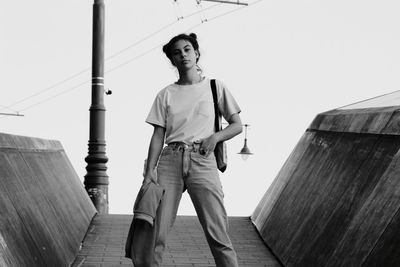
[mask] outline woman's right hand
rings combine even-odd
[[[157,184],[157,173],[156,171],[157,161],[160,155],[163,148],[165,132],[165,128],[155,125],[154,130],[149,147],[149,150],[147,158],[144,165],[144,179],[143,183],[149,182],[153,182]]]
[[[143,184],[150,182],[152,182],[156,184],[157,184],[157,173],[155,168],[151,171],[147,171],[144,175],[144,179]]]

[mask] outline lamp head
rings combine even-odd
[[[252,154],[247,146],[247,139],[245,139],[243,148],[241,150],[238,154],[240,154],[243,160],[247,160],[249,156],[253,154],[253,152]]]

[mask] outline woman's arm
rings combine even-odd
[[[165,128],[155,125],[154,124],[154,129],[152,137],[150,143],[148,152],[147,163],[145,170],[144,179],[146,180],[150,180],[156,183],[157,181],[155,170],[156,165],[164,144]]]
[[[203,140],[202,139],[202,143],[201,147],[205,152],[207,157],[211,152],[213,152],[217,143],[219,142],[228,140],[234,137],[242,132],[242,123],[239,114],[233,114],[229,120],[228,122],[229,124],[227,127],[222,130],[215,133],[209,137]]]

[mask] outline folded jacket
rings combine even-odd
[[[153,253],[155,244],[156,231],[158,230],[153,227],[158,207],[163,197],[165,190],[162,186],[149,181],[148,183],[143,184],[136,198],[134,206],[134,216],[129,231],[125,247],[125,257],[131,258],[136,266],[149,266],[150,263],[153,257]]]
[[[156,216],[157,209],[164,193],[164,188],[160,185],[156,184],[153,182],[147,182],[142,185],[140,189],[135,202],[133,211],[134,213],[134,219],[141,219],[146,221],[153,225],[155,216]]]

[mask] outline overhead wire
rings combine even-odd
[[[199,10],[200,11],[199,16],[201,20],[201,22],[203,22],[207,21],[207,19],[204,13],[206,12],[203,11],[203,7],[201,3],[201,0],[196,0],[196,5]]]
[[[174,21],[160,28],[154,32],[148,35],[136,42],[115,53],[112,55],[105,58],[106,61],[111,59],[119,55],[136,46],[157,34],[163,31],[168,28],[177,23],[177,21]]]
[[[176,0],[174,0],[174,8],[176,16],[178,21],[182,19],[183,19],[182,12],[178,1]]]
[[[248,7],[246,6],[240,6],[234,9],[221,14],[215,16],[211,18],[206,20],[206,22],[208,22],[216,19],[227,15],[235,12],[243,8]]]
[[[334,109],[343,109],[347,107],[360,104],[364,102],[371,101],[379,98],[383,98],[384,97],[392,94],[399,93],[400,91],[400,90],[397,90],[387,93],[376,96],[362,100],[349,104],[336,108]]]
[[[82,70],[77,73],[70,76],[40,91],[19,100],[7,106],[1,105],[3,109],[10,109],[14,106],[42,94],[63,84],[91,70],[91,68],[89,67]],[[174,21],[164,26],[152,33],[148,35],[136,42],[113,54],[112,55],[105,58],[106,61],[111,59],[121,54],[145,41],[155,35],[166,29],[176,23],[176,21]],[[72,87],[76,89],[76,86]],[[12,111],[16,112],[18,111],[14,110]],[[50,99],[54,97],[50,97],[49,99]],[[87,80],[85,83],[88,82]],[[65,91],[61,92],[64,93]],[[39,102],[42,103],[42,101]]]
[[[238,11],[242,9],[247,7],[252,6],[264,0],[257,0],[253,2],[248,4],[247,6],[242,5],[236,8],[220,14],[213,17],[207,19],[207,18],[203,21],[202,22],[195,25],[190,28],[187,29],[187,31],[190,31],[202,25],[203,24],[219,18],[230,14]],[[222,3],[220,3],[216,5],[220,5]],[[209,8],[204,9],[205,10]]]
[[[11,110],[11,107],[26,101],[32,98],[57,87],[58,86],[90,70],[90,67],[83,70],[44,89],[38,92],[13,103],[13,104],[6,106],[1,106]],[[108,60],[117,56],[123,53],[141,43],[175,24],[178,20],[168,24],[164,26],[152,33],[144,37],[138,41],[119,51],[106,58],[105,60]],[[90,82],[90,80],[87,80],[57,94],[35,103],[18,111],[14,110],[12,111],[18,113],[32,108],[66,93],[70,92]],[[104,73],[109,73],[114,71],[140,58],[158,48],[164,44],[160,44],[156,46],[106,71]],[[205,20],[202,19],[201,22],[185,30],[190,32],[191,30],[200,26],[205,23],[238,11],[246,6],[241,6],[237,8],[220,14]],[[185,19],[215,7],[221,5],[221,2],[208,7],[189,14],[183,17]],[[265,0],[258,0],[251,3],[248,6],[250,6]]]
[[[48,101],[61,95],[65,94],[74,90],[86,84],[89,84],[90,80],[86,80],[86,81],[80,83],[59,93],[49,97],[45,99],[30,105],[30,106],[24,108],[20,110],[20,112],[25,111],[43,103]]]
[[[15,113],[19,112],[18,111],[3,105],[0,105],[1,108],[2,106],[3,110],[6,109],[7,109]]]
[[[15,106],[37,96],[38,96],[59,86],[85,73],[92,68],[89,67],[82,70],[77,73],[70,76],[40,91],[19,100],[11,104],[6,106],[2,105],[3,108],[0,110],[8,109],[12,110],[11,107]],[[171,22],[148,35],[142,38],[136,42],[109,56],[105,58],[105,61],[109,60],[116,57],[121,54],[136,46],[157,34],[176,24],[178,20],[174,20],[176,21]],[[201,11],[196,11],[185,16],[182,18],[188,18],[195,15]],[[136,59],[141,57],[143,55],[139,55],[133,59],[129,60],[125,63],[120,65],[125,65],[130,62]],[[216,4],[205,9],[206,10],[212,8],[220,4]],[[64,93],[69,90],[64,90],[59,95],[65,94]],[[143,53],[146,54],[155,49],[155,47],[149,51]],[[47,100],[54,98],[55,97],[48,97]],[[37,106],[34,104],[28,107]],[[38,101],[42,103],[47,101]],[[14,113],[19,111],[13,110]],[[76,86],[72,87],[76,89]]]
[[[109,70],[105,71],[105,73],[109,73],[118,69],[131,62],[136,60],[149,53],[161,47],[164,44],[160,43],[162,44],[157,45],[146,51],[141,54],[138,55],[133,58],[129,59],[118,65]],[[206,10],[217,6],[221,4],[220,3],[209,7],[200,11],[193,12],[186,16],[184,16],[185,19],[195,15]],[[192,28],[190,28],[184,31],[188,31]],[[201,25],[201,22],[200,24],[197,25]]]
[[[90,70],[90,68],[86,68],[88,69],[83,70],[60,81],[38,92],[21,99],[7,106],[2,105],[3,107],[11,110],[11,107],[26,101],[43,93],[55,88],[64,83],[75,78],[89,70]]]
[[[1,108],[2,106],[2,110],[8,110],[13,113],[5,112],[0,112],[0,119],[8,116],[22,116],[24,115],[20,114],[20,111],[18,111],[9,107],[2,105],[0,105]]]
[[[46,92],[59,86],[60,85],[65,83],[77,77],[86,72],[91,70],[91,68],[89,67],[82,70],[77,73],[66,78],[42,90],[27,97],[21,99],[7,106],[1,105],[5,108],[9,109],[14,106]],[[106,61],[111,59],[121,54],[145,41],[155,35],[171,26],[177,22],[175,21],[173,22],[168,24],[164,26],[152,33],[148,35],[136,42],[113,54],[112,55],[105,58]],[[50,99],[52,98],[51,96]]]

